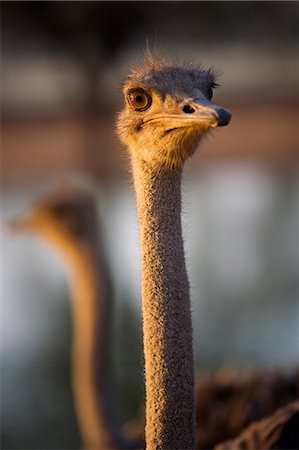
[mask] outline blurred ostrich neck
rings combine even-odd
[[[88,449],[103,448],[111,449],[122,448],[126,443],[119,434],[119,428],[111,413],[112,404],[108,394],[110,390],[107,386],[106,361],[107,349],[106,350],[108,328],[105,283],[99,249],[95,247],[93,239],[86,241],[85,245],[76,242],[66,243],[60,246],[67,261],[71,268],[72,313],[73,319],[72,364],[72,372],[76,411],[79,421],[81,434],[83,439],[84,447]]]
[[[194,377],[189,286],[185,264],[181,222],[181,181],[182,169],[152,168],[147,163],[132,155],[133,174],[140,228],[142,267],[142,296],[146,389],[146,437],[147,449],[194,449],[195,418],[194,413]]]

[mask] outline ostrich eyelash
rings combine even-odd
[[[213,89],[215,89],[221,86],[220,85],[220,84],[215,81],[214,81],[210,83],[209,87]]]

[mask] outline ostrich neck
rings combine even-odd
[[[192,330],[190,306],[189,286],[185,264],[181,222],[181,169],[172,170],[151,168],[145,162],[133,158],[132,163],[140,230],[142,267],[142,297],[145,367],[146,389],[146,439],[147,449],[194,449],[195,420],[194,405],[194,375],[192,341]]]
[[[76,412],[84,445],[86,449],[104,448],[108,449],[125,448],[132,448],[132,443],[128,443],[127,439],[123,435],[112,410],[111,393],[107,373],[107,336],[109,331],[108,302],[106,288],[107,282],[103,274],[103,266],[100,256],[100,251],[95,248],[94,241],[84,246],[69,245],[64,247],[64,254],[71,269],[72,312],[73,330],[72,353],[72,379]]]

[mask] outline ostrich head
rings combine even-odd
[[[147,57],[143,66],[133,69],[124,83],[123,90],[125,101],[125,109],[118,115],[117,127],[120,138],[134,156],[141,158],[152,166],[165,166],[171,168],[180,167],[188,157],[192,155],[202,137],[209,129],[229,124],[231,112],[217,105],[212,102],[213,90],[217,85],[212,70],[208,70],[188,64],[180,65],[151,57]]]
[[[31,207],[23,216],[9,222],[7,227],[13,231],[30,231],[36,233],[59,248],[63,247],[66,244],[84,244],[89,239],[94,237],[96,233],[95,207],[92,197],[86,192],[80,189],[68,187],[64,187],[57,190],[44,198]]]

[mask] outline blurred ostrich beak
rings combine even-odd
[[[29,222],[27,216],[23,216],[25,217],[19,217],[9,220],[4,223],[4,231],[10,234],[21,232],[29,229]]]

